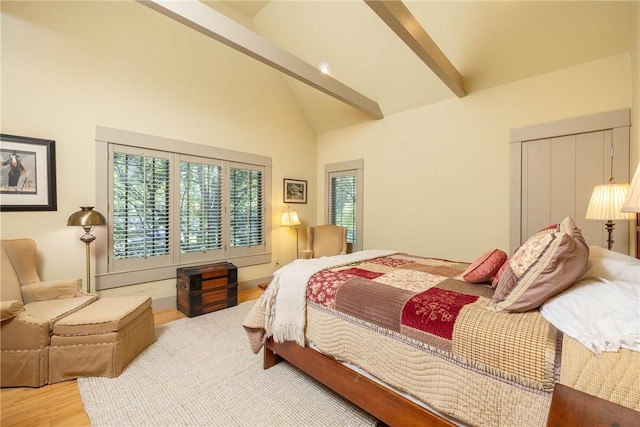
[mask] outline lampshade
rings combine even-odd
[[[627,220],[635,218],[635,214],[622,212],[622,207],[626,196],[629,191],[629,183],[610,183],[612,184],[598,185],[594,188],[586,214],[586,219],[601,220]]]
[[[622,212],[640,212],[640,163],[637,167],[628,192],[622,208]]]
[[[301,223],[298,216],[297,211],[293,210],[282,211],[281,222],[281,226],[289,226],[300,225]]]
[[[74,213],[68,218],[67,225],[70,226],[89,226],[89,227],[102,225],[106,225],[106,220],[104,216],[100,213],[93,210],[93,207],[80,207],[81,210]]]

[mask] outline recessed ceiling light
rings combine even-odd
[[[330,72],[330,68],[328,63],[326,62],[321,62],[318,67],[321,72],[325,74],[329,74]]]

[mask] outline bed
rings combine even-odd
[[[496,249],[482,254],[472,263],[418,256],[391,251],[373,250],[311,260],[298,260],[279,270],[244,322],[254,353],[263,350],[265,369],[284,358],[389,425],[494,425],[545,426],[555,383],[560,383],[635,410],[640,410],[640,260],[595,247],[588,247],[570,217],[558,224],[538,232],[510,256]]]

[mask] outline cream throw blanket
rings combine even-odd
[[[264,308],[265,318],[264,327],[266,331],[266,337],[272,336],[276,342],[294,341],[301,346],[305,346],[306,304],[306,286],[309,279],[318,272],[324,269],[336,267],[392,254],[397,252],[385,250],[367,250],[350,254],[310,259],[298,259],[276,271],[271,282],[262,296],[260,301]]]

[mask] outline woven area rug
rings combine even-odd
[[[346,426],[369,426],[377,424],[375,419],[284,361],[268,370],[262,370],[262,353],[255,355],[250,350],[247,337],[241,324],[254,302],[250,301],[238,306],[193,318],[184,318],[156,327],[157,340],[130,363],[119,377],[113,379],[93,377],[77,380],[81,396],[92,426]]]

